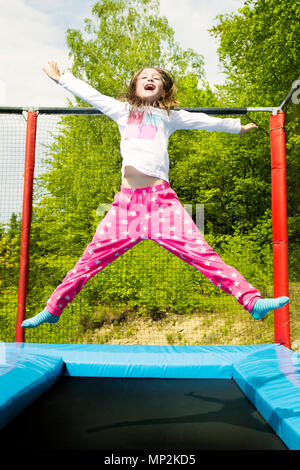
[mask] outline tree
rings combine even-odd
[[[290,89],[292,82],[300,76],[300,46],[298,41],[300,30],[300,10],[297,2],[286,2],[282,0],[247,0],[237,14],[218,15],[218,24],[211,29],[211,33],[219,40],[218,52],[221,65],[227,77],[225,86],[219,88],[228,99],[242,106],[250,103],[254,106],[278,106]]]
[[[222,68],[226,74],[226,81],[225,85],[218,87],[220,98],[229,104],[234,103],[238,106],[279,106],[289,91],[293,82],[300,78],[300,47],[299,43],[300,25],[300,11],[298,2],[287,2],[283,0],[248,0],[237,14],[223,15],[218,15],[218,24],[211,29],[211,33],[219,40],[218,52]],[[286,112],[287,156],[287,179],[289,243],[291,256],[291,273],[299,277],[299,252],[298,248],[300,239],[300,163],[299,159],[300,145],[299,133],[300,127],[300,108],[299,104],[291,102]],[[263,177],[270,172],[270,164],[268,156],[258,151],[255,158]],[[261,116],[255,115],[251,117],[268,130],[268,121]]]
[[[0,224],[0,317],[1,339],[2,341],[11,340],[11,332],[13,333],[15,325],[15,318],[17,307],[17,294],[18,282],[20,251],[20,242],[21,224],[16,214],[13,213],[10,220],[9,228],[7,229]]]
[[[94,5],[92,12],[93,18],[85,20],[85,34],[78,30],[68,30],[67,41],[73,61],[72,72],[82,78],[86,78],[90,84],[94,86],[105,94],[115,95],[119,94],[137,70],[145,66],[160,66],[168,68],[179,78],[186,76],[188,72],[195,74],[199,80],[203,78],[203,58],[191,49],[183,50],[174,38],[174,31],[170,27],[166,18],[159,16],[159,0],[102,0]]]

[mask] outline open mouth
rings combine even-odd
[[[153,84],[149,83],[145,85],[144,88],[146,90],[153,90],[155,89],[155,85]]]

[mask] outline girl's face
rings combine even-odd
[[[150,68],[146,68],[138,75],[136,83],[136,94],[137,96],[150,104],[157,100],[164,95],[164,91],[162,78],[159,72],[154,69]]]

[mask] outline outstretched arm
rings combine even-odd
[[[49,61],[48,64],[49,64],[48,68],[43,67],[43,71],[53,80],[68,91],[74,95],[90,104],[92,106],[108,116],[113,120],[118,122],[127,111],[127,103],[122,102],[114,98],[104,95],[82,80],[76,78],[69,72],[60,73],[57,63],[54,61]]]
[[[211,116],[204,113],[194,113],[188,112],[184,110],[179,111],[174,111],[172,115],[173,117],[173,131],[178,130],[186,130],[190,129],[199,130],[218,131],[225,132],[234,133],[242,135],[246,132],[253,129],[258,127],[255,123],[250,123],[242,126],[239,118],[223,118]]]

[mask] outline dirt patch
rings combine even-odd
[[[207,314],[180,315],[168,314],[163,318],[158,320],[153,320],[150,316],[142,315],[132,314],[124,321],[119,324],[113,323],[94,330],[86,335],[83,342],[90,343],[129,344],[176,345],[232,344],[231,345],[272,342],[273,334],[272,326],[266,323],[260,322],[260,328],[253,328],[253,320],[250,318],[246,320],[245,315],[241,314],[240,318],[224,316],[215,313]],[[251,331],[252,333],[251,342],[249,339]]]
[[[274,327],[272,314],[259,321],[255,321],[248,313],[234,304],[233,309],[220,308],[219,312],[198,312],[190,315],[186,314],[177,315],[172,313],[168,313],[160,319],[153,319],[150,315],[131,312],[121,316],[118,312],[109,312],[109,307],[105,314],[106,322],[100,327],[91,328],[86,331],[82,339],[83,343],[106,344],[190,345],[224,345],[259,344],[274,343]],[[300,353],[300,283],[290,283],[290,318],[291,348],[296,352]]]

